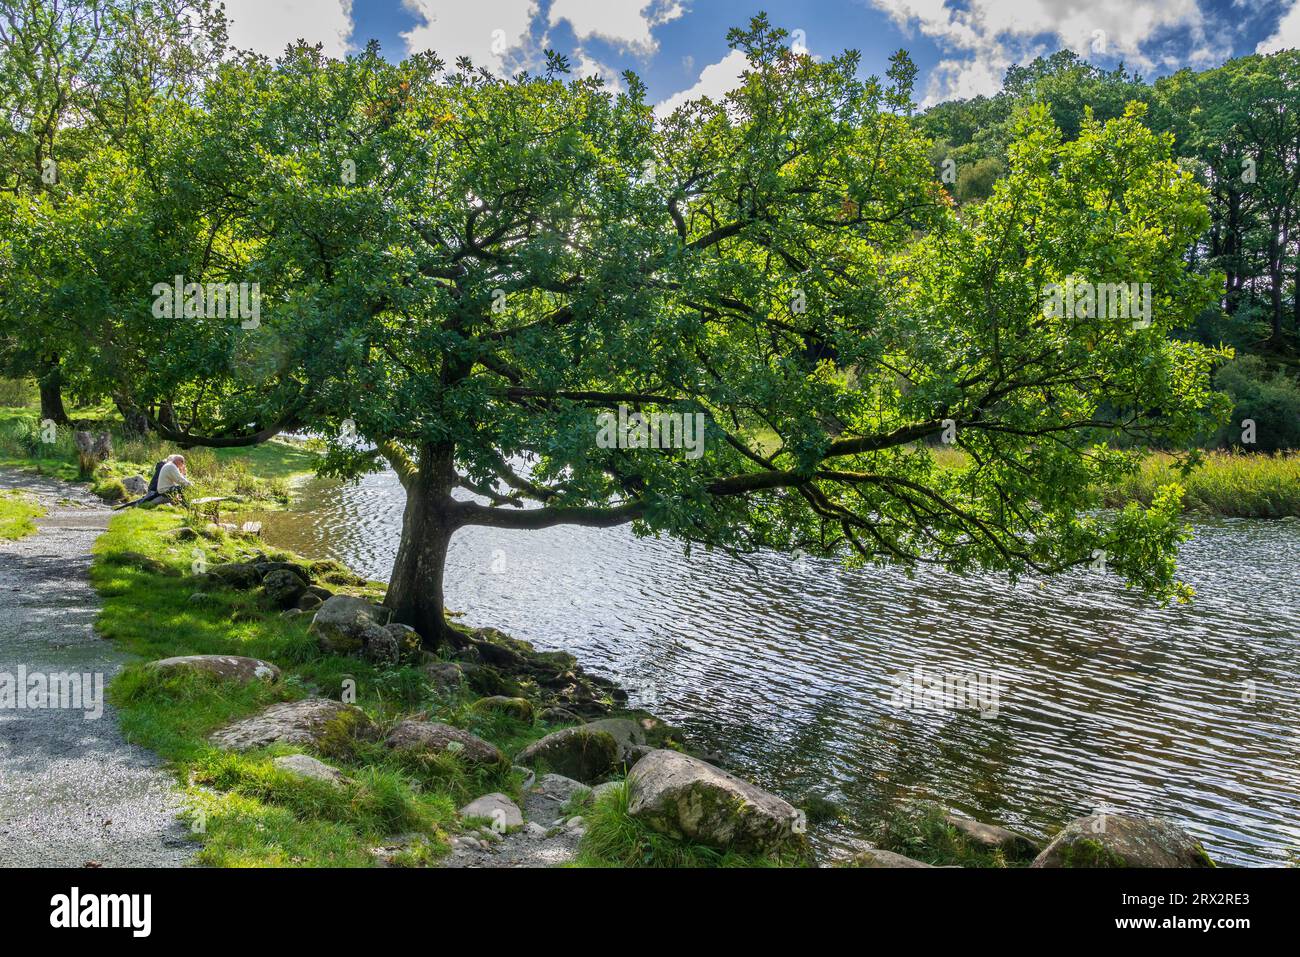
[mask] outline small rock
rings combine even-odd
[[[397,639],[386,628],[371,628],[366,630],[364,640],[363,655],[366,660],[376,664],[393,664],[398,662],[400,658],[400,651]]]
[[[261,582],[261,573],[254,565],[246,563],[222,563],[208,566],[206,574],[219,582],[225,587],[237,589],[253,589]]]
[[[273,607],[286,608],[293,606],[304,592],[307,582],[295,572],[289,569],[277,569],[266,574],[262,581],[263,591],[268,601]]]
[[[860,851],[847,861],[842,866],[861,868],[932,868],[932,865],[890,851],[872,848]]]
[[[305,754],[291,754],[274,758],[272,764],[278,769],[295,777],[323,781],[340,787],[346,779],[342,772],[333,767]]]
[[[970,843],[990,851],[1001,850],[1007,860],[1032,860],[1040,851],[1042,847],[1030,839],[1000,826],[982,823],[947,811],[945,821],[954,828]]]
[[[521,826],[524,822],[523,814],[517,805],[504,794],[497,792],[479,797],[462,807],[459,812],[462,818],[486,818],[493,822],[493,831],[498,832],[493,836],[500,837],[499,832],[508,828]]]
[[[351,654],[361,651],[373,635],[382,634],[383,639],[396,644],[383,627],[388,622],[389,610],[356,597],[341,595],[335,595],[324,601],[316,611],[310,630],[316,637],[321,650],[329,654]]]
[[[424,665],[423,670],[436,690],[442,693],[452,692],[459,689],[463,680],[463,672],[462,667],[459,663],[434,660]]]
[[[304,592],[298,599],[295,606],[297,610],[304,611],[311,611],[317,608],[323,603],[321,598],[310,592]]]
[[[384,627],[396,643],[400,658],[409,660],[418,656],[422,647],[422,641],[418,632],[413,628],[407,625],[399,623],[390,623]]]

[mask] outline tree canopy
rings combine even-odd
[[[1104,121],[1089,114],[1066,136],[1045,107],[1018,112],[1007,144],[1006,171],[983,204],[959,210],[935,177],[929,139],[912,117],[912,63],[899,53],[884,78],[863,78],[855,52],[822,61],[790,50],[786,34],[761,17],[728,38],[750,63],[742,85],[719,101],[699,99],[659,122],[634,75],[618,93],[594,79],[570,79],[561,57],[543,74],[505,78],[427,54],[388,64],[374,47],[340,61],[299,45],[275,63],[249,55],[225,61],[195,95],[161,97],[131,119],[133,136],[108,139],[78,162],[75,194],[13,203],[3,227],[14,276],[0,292],[5,309],[61,316],[78,334],[76,361],[90,379],[148,413],[162,436],[187,444],[249,444],[284,430],[308,430],[330,439],[324,470],[348,476],[390,462],[407,488],[406,523],[386,602],[430,644],[455,638],[443,621],[442,574],[449,537],[469,524],[532,530],[565,522],[670,534],[688,543],[742,550],[770,547],[880,561],[1046,573],[1098,562],[1159,598],[1186,596],[1174,573],[1179,508],[1172,490],[1149,507],[1098,513],[1098,488],[1137,465],[1113,440],[1183,443],[1223,408],[1208,379],[1220,351],[1170,337],[1215,298],[1215,279],[1187,269],[1183,254],[1209,226],[1206,189],[1175,162],[1172,136],[1151,132],[1140,104]],[[258,323],[204,313],[159,320],[152,309],[156,283],[256,283],[261,300]],[[598,442],[598,417],[624,407],[629,413],[699,415],[706,424],[701,452]],[[1147,322],[1109,308],[1047,309],[1054,288],[1119,285],[1147,298]],[[941,440],[969,453],[967,467],[947,467],[934,452]]]

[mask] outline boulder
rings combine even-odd
[[[386,739],[387,745],[395,751],[407,753],[435,753],[449,751],[457,754],[464,761],[473,765],[489,766],[505,763],[504,755],[493,745],[465,730],[437,722],[406,720],[395,726]]]
[[[225,587],[237,589],[253,589],[261,582],[261,572],[253,564],[234,562],[216,564],[208,566],[206,574],[217,581]]]
[[[275,768],[297,778],[322,781],[337,786],[342,785],[346,778],[338,769],[305,754],[293,754],[275,757],[272,763]]]
[[[476,700],[471,706],[473,710],[483,712],[493,712],[506,714],[523,721],[531,723],[533,719],[533,706],[526,698],[495,695]]]
[[[1200,843],[1180,828],[1162,819],[1133,817],[1111,814],[1087,816],[1068,824],[1029,865],[1035,868],[1071,867],[1076,868],[1116,867],[1137,868],[1202,868],[1215,866]]]
[[[309,630],[316,638],[321,650],[331,654],[350,654],[362,651],[369,640],[392,641],[391,636],[382,628],[388,621],[389,610],[360,598],[342,595],[336,595],[323,602],[316,612]]]
[[[437,691],[444,693],[455,691],[459,689],[464,678],[462,666],[458,663],[441,661],[435,659],[426,663],[422,669]]]
[[[276,665],[255,658],[230,655],[186,655],[151,661],[146,667],[165,673],[200,672],[213,675],[222,679],[237,681],[242,684],[255,680],[274,682],[280,679],[281,671]]]
[[[695,758],[670,750],[657,750],[638,761],[627,777],[630,815],[664,834],[742,853],[764,855],[784,851],[802,853],[807,849],[804,835],[796,831],[804,817],[787,801],[735,776]]]
[[[295,571],[288,569],[277,569],[266,574],[262,581],[263,590],[269,602],[275,607],[283,609],[293,606],[304,593],[307,584]]]
[[[591,728],[588,724],[562,729],[547,735],[523,749],[515,758],[515,763],[526,766],[545,765],[547,769],[587,784],[593,783],[613,771],[619,765],[620,749],[617,740],[606,730]]]
[[[1040,845],[1029,838],[997,825],[986,824],[947,811],[943,817],[947,824],[957,830],[969,844],[990,851],[1001,851],[1006,859],[1011,861],[1032,860],[1042,849]]]
[[[312,611],[318,608],[323,603],[321,598],[310,592],[304,592],[297,600],[294,606],[296,610],[303,611]]]
[[[601,718],[582,725],[589,731],[602,731],[612,735],[619,749],[618,762],[630,766],[651,750],[663,747],[671,736],[672,729],[662,721],[649,715]]]
[[[886,850],[872,848],[860,851],[851,858],[844,862],[843,866],[859,868],[932,868],[932,865]]]
[[[144,496],[148,491],[148,481],[142,476],[134,475],[125,477],[121,481],[123,487],[128,494],[132,496]]]
[[[378,736],[378,730],[371,719],[358,707],[323,698],[310,698],[298,701],[277,704],[256,715],[243,719],[213,733],[209,739],[215,745],[232,750],[247,750],[277,743],[313,748],[326,753],[344,749],[354,740],[370,740]]]
[[[462,818],[486,818],[492,821],[492,831],[499,833],[509,828],[522,826],[524,822],[523,814],[518,806],[505,795],[499,792],[481,796],[460,808],[459,813]]]

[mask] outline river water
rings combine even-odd
[[[792,799],[812,792],[841,802],[855,821],[867,820],[879,802],[902,796],[928,796],[982,819],[1043,836],[1070,819],[1099,811],[1163,815],[1195,833],[1219,863],[1286,865],[1300,843],[1300,522],[1197,519],[1194,539],[1182,547],[1181,574],[1199,593],[1193,606],[1160,608],[1129,593],[1112,578],[1089,573],[1043,582],[922,570],[911,576],[896,568],[845,569],[836,563],[767,553],[744,561],[696,550],[688,560],[671,540],[637,539],[630,531],[559,528],[533,533],[466,528],[452,541],[446,599],[468,624],[493,626],[545,649],[562,649],[629,689],[634,701],[686,730],[695,744],[724,754],[733,770]],[[400,531],[404,495],[393,473],[383,471],[351,484],[317,479],[304,486],[292,511],[260,515],[269,543],[342,561],[371,578],[387,579]]]

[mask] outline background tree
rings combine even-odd
[[[143,164],[153,144],[130,138],[149,126],[139,123],[158,98],[184,98],[192,95],[224,52],[227,30],[221,10],[207,0],[0,0],[0,188],[12,204],[36,203],[46,218],[81,188],[79,167],[94,151],[108,147],[129,150]],[[40,291],[54,288],[50,281],[25,282],[12,271],[35,268],[46,259],[43,251],[26,246],[22,258],[9,254],[11,296],[0,299],[0,369],[10,376],[34,375],[40,387],[42,417],[66,423],[62,389],[86,370],[81,362],[68,362],[67,351],[85,346],[86,325],[69,325],[67,315],[43,310],[52,304]],[[34,224],[30,211],[12,214]],[[121,409],[130,423],[133,402]],[[0,208],[0,222],[16,220]],[[11,293],[21,287],[21,300]]]

